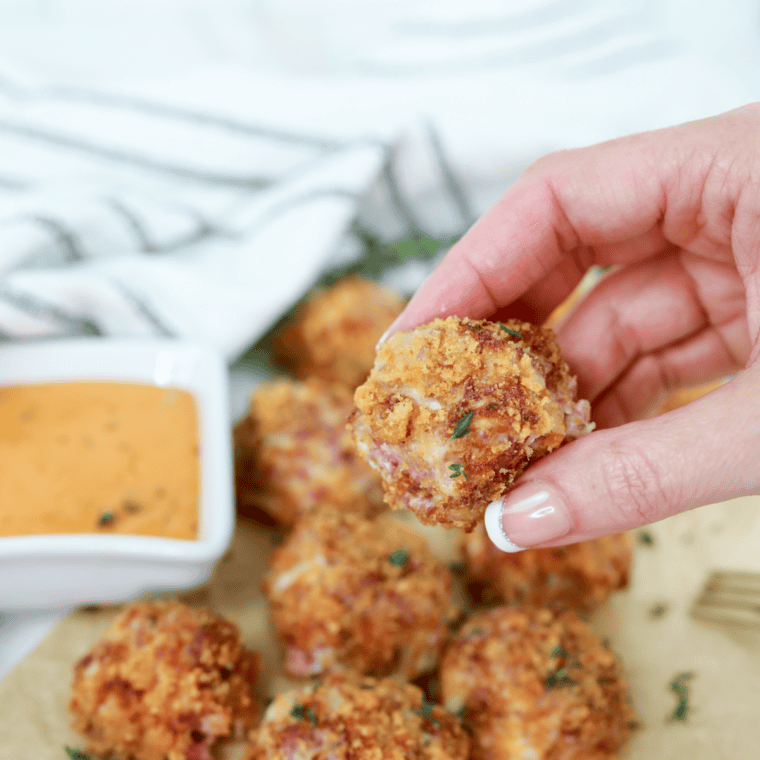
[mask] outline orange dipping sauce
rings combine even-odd
[[[199,461],[197,412],[193,398],[189,392],[141,384],[110,382],[75,382],[7,387],[0,387],[0,536],[103,532],[147,535],[184,539],[197,539],[199,503]]]

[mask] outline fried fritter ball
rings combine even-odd
[[[252,396],[249,413],[235,428],[236,465],[236,485],[238,508],[245,515],[258,507],[282,524],[293,525],[300,516],[317,506],[327,503],[339,509],[370,515],[383,509],[380,478],[358,455],[346,425],[347,419],[353,407],[348,389],[313,378],[306,381],[282,380],[260,387]]]
[[[366,379],[374,363],[376,343],[384,332],[401,312],[405,304],[405,298],[376,282],[357,275],[343,279],[327,289],[316,292],[301,305],[296,315],[279,336],[275,346],[275,355],[280,364],[296,376],[302,378],[316,376],[328,381],[342,384],[352,390]]]
[[[472,736],[473,748],[470,760],[511,760],[516,757],[536,760],[610,760],[631,733],[633,716],[629,703],[628,692],[617,657],[574,612],[558,612],[543,608],[502,607],[473,616],[460,630],[447,648],[441,664],[440,677],[444,705],[448,710],[461,712]]]
[[[400,685],[392,680],[363,677],[348,671],[328,675],[319,686],[311,686],[280,694],[269,707],[260,726],[251,735],[252,742],[242,760],[443,760],[468,760],[469,739],[457,718],[438,706],[425,702],[419,688],[409,684]]]
[[[382,475],[386,501],[393,509],[406,508],[414,511],[422,522],[473,530],[490,502],[502,496],[528,464],[591,429],[589,403],[576,400],[576,382],[562,358],[552,331],[513,320],[505,324],[450,317],[393,336],[381,346],[369,379],[355,391],[356,410],[350,419],[359,451]]]
[[[304,517],[270,558],[270,571],[262,587],[270,603],[271,614],[278,636],[286,648],[285,671],[299,678],[344,666],[373,675],[399,674],[409,679],[435,668],[448,635],[448,624],[457,616],[458,608],[452,603],[453,575],[433,554],[424,538],[393,520],[373,521],[356,515],[320,510]]]
[[[260,656],[243,648],[237,626],[208,610],[195,609],[176,603],[144,603],[129,605],[116,619],[104,639],[76,663],[69,709],[74,715],[73,728],[86,737],[89,751],[105,757],[113,755],[146,760],[211,760],[210,748],[221,737],[243,737],[259,715],[260,703],[254,691],[260,668]]]
[[[490,602],[521,603],[590,612],[604,603],[611,593],[627,587],[632,563],[632,546],[629,536],[623,533],[559,547],[531,549],[515,553],[501,552],[488,538],[484,525],[480,523],[472,533],[463,536],[462,547],[469,589],[476,600]]]

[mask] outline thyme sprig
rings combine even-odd
[[[452,479],[457,477],[464,476],[465,480],[469,482],[469,477],[465,471],[463,465],[460,463],[454,463],[449,465],[449,469],[453,472],[449,477]]]

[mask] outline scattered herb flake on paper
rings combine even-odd
[[[671,720],[684,722],[686,721],[689,708],[689,690],[687,684],[693,677],[693,673],[689,672],[683,672],[676,677],[670,684],[670,689],[675,693],[678,698],[678,702],[671,716]]]
[[[65,750],[70,760],[91,760],[90,755],[77,749],[75,749],[69,746],[65,746]]]
[[[654,539],[651,533],[647,531],[641,531],[637,534],[638,542],[641,544],[647,546],[652,546],[654,543]]]

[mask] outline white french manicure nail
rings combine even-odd
[[[499,499],[489,504],[486,510],[484,520],[487,533],[490,539],[495,546],[502,551],[511,553],[523,551],[525,547],[519,546],[512,542],[505,533],[502,526],[503,500]]]

